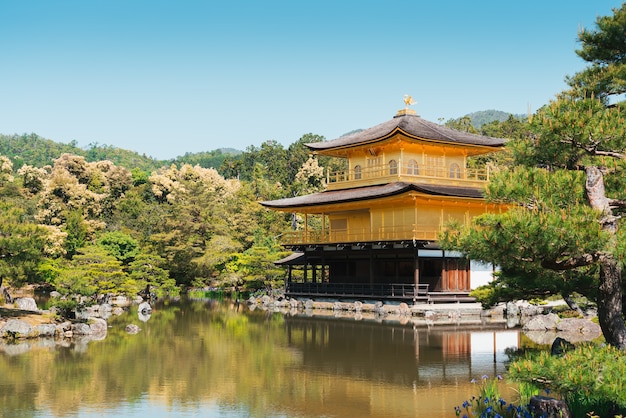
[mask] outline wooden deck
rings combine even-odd
[[[428,292],[428,284],[375,284],[353,283],[287,283],[286,295],[293,297],[309,297],[313,298],[317,297],[345,299],[373,299],[403,301],[411,301],[414,303],[428,303],[475,302],[475,298],[469,296],[469,292]]]

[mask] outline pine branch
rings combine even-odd
[[[596,262],[599,258],[601,254],[595,253],[591,254],[583,254],[579,256],[569,258],[561,261],[553,260],[549,260],[545,259],[541,261],[541,266],[544,268],[553,270],[557,271],[561,271],[570,270],[575,268],[587,266],[592,264]]]

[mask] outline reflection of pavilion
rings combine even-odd
[[[418,384],[466,382],[483,375],[494,376],[505,372],[504,362],[507,358],[503,351],[509,347],[519,347],[519,332],[501,327],[493,328],[462,326],[438,327],[434,329],[376,323],[319,318],[285,317],[289,344],[302,350],[303,366],[332,374],[345,375],[355,378],[373,379],[400,384]]]

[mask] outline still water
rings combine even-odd
[[[123,315],[110,318],[108,336],[101,341],[77,342],[63,346],[42,340],[15,346],[0,346],[0,417],[378,417],[454,417],[454,407],[477,393],[477,386],[469,382],[484,375],[493,376],[505,373],[505,348],[519,345],[520,333],[502,326],[483,326],[458,324],[423,326],[382,321],[308,317],[303,314],[294,316],[249,309],[245,306],[204,300],[158,303],[148,321],[140,320],[136,307]],[[127,324],[137,324],[142,330],[133,336],[124,330]]]

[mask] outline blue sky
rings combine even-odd
[[[273,139],[287,146],[309,132],[332,139],[357,128],[366,128],[391,118],[403,105],[402,96],[410,93],[418,102],[413,108],[424,118],[436,122],[487,108],[523,114],[541,107],[566,87],[563,79],[586,66],[574,51],[578,48],[577,33],[580,28],[594,28],[596,17],[610,15],[622,1],[596,0],[458,1],[288,0],[240,1],[142,0],[2,0],[0,4],[0,134],[33,133],[58,142],[76,141],[82,148],[94,142],[124,148],[161,159],[224,147],[241,149]]]

